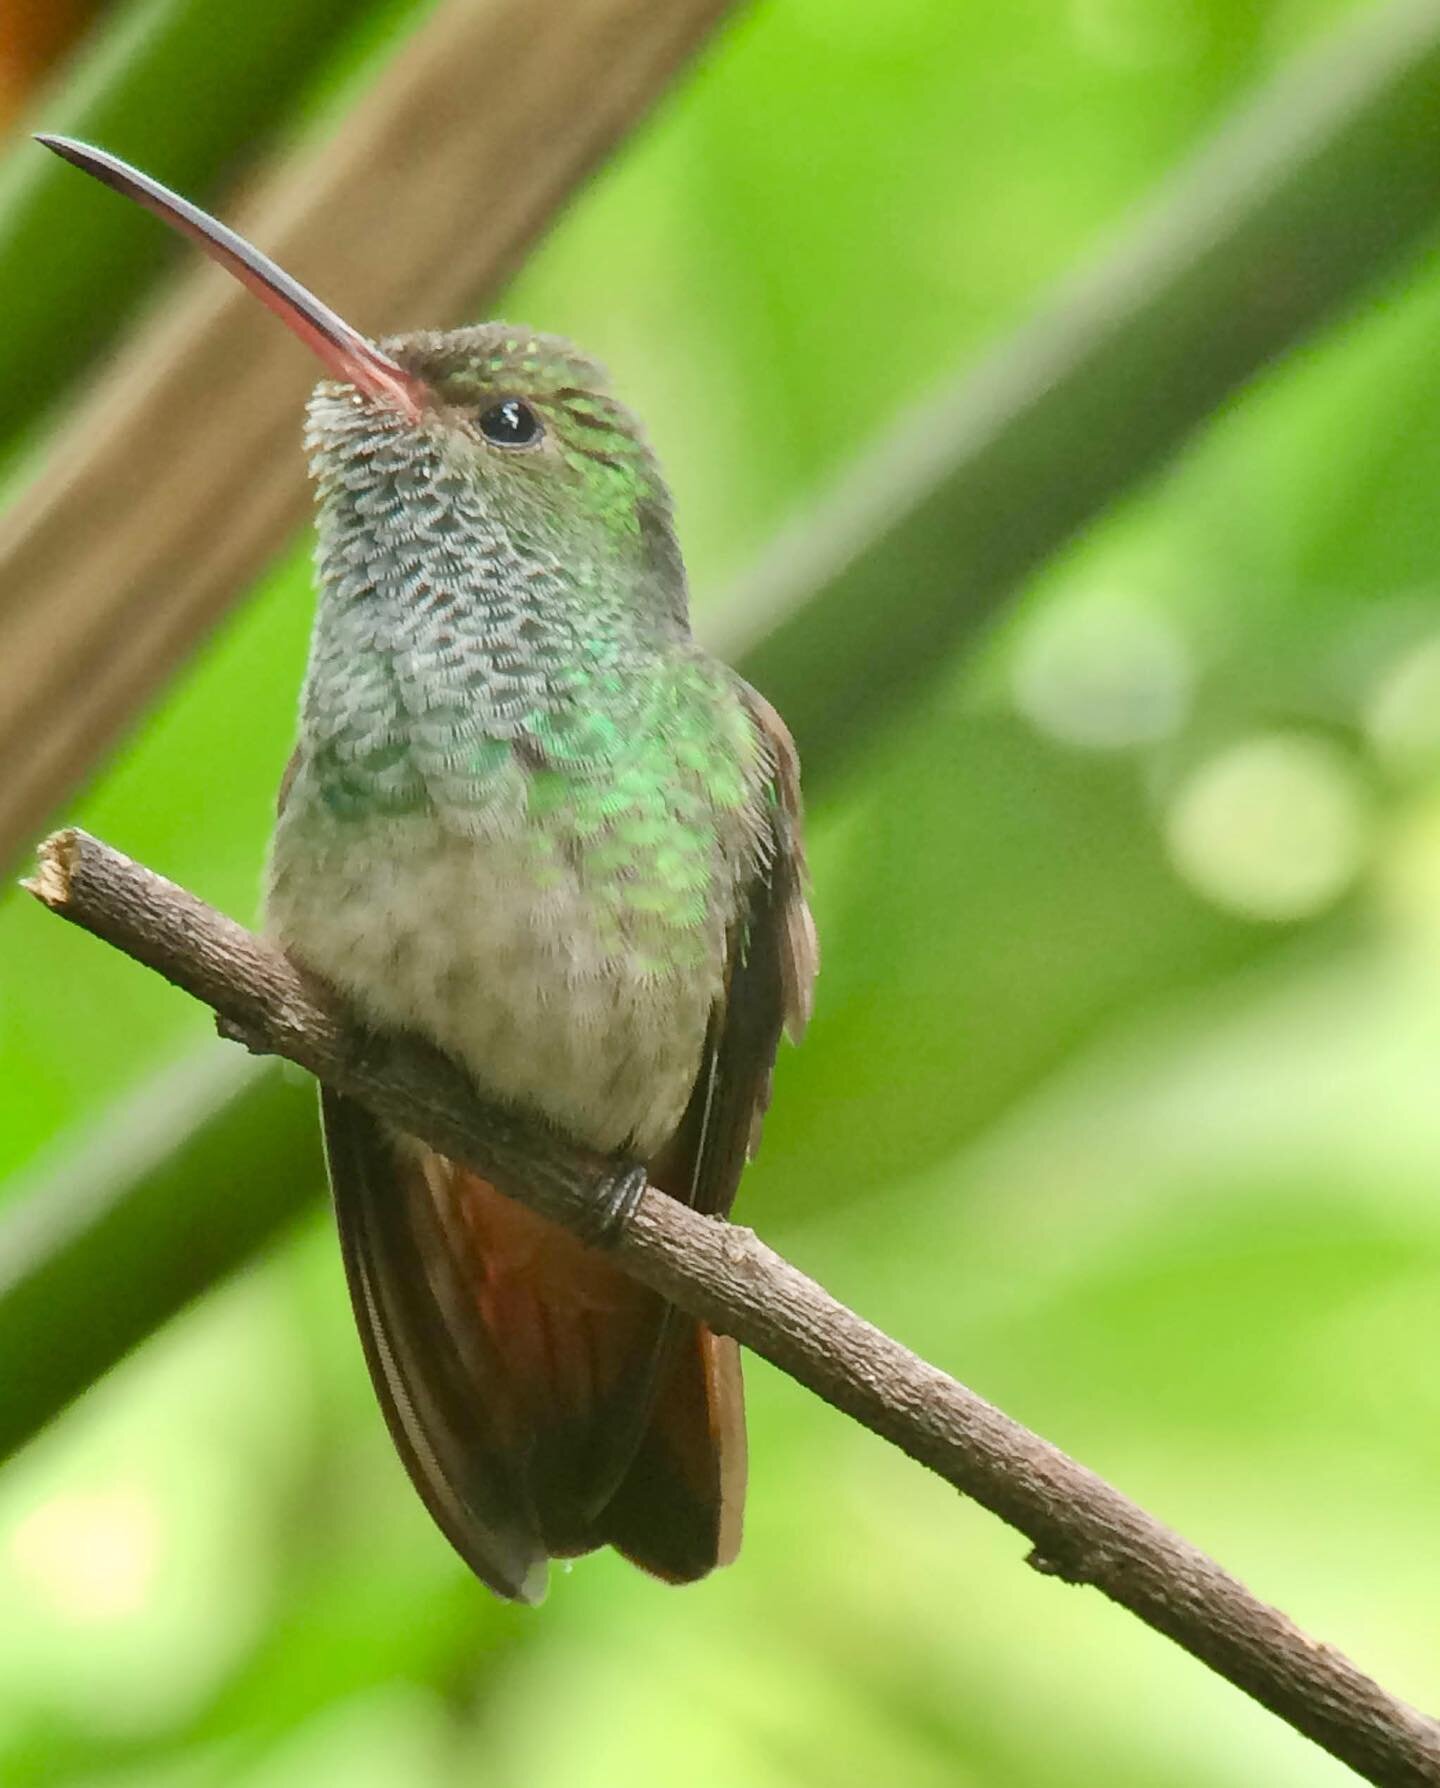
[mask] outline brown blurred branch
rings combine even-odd
[[[1369,1780],[1386,1788],[1433,1788],[1440,1783],[1440,1726],[1390,1695],[1332,1647],[1315,1642],[1202,1553],[1088,1470],[854,1314],[743,1228],[697,1214],[651,1187],[614,1249],[627,1271],[747,1346],[1005,1520],[1032,1541],[1031,1565],[1071,1582],[1092,1584]],[[586,1231],[598,1185],[612,1163],[480,1101],[453,1065],[415,1041],[398,1040],[380,1063],[354,1039],[345,1013],[269,945],[178,887],[84,833],[71,830],[46,840],[31,891],[50,909],[109,942],[215,1009],[221,1030],[257,1052],[285,1056],[448,1153],[471,1163],[503,1191],[570,1228]]]
[[[50,68],[82,33],[107,0],[10,0],[0,14],[0,131],[8,127]]]
[[[238,597],[309,511],[297,417],[315,374],[309,362],[233,282],[194,262],[173,301],[128,343],[55,440],[43,474],[0,521],[0,854],[3,861],[18,850],[203,634]],[[417,29],[328,143],[294,154],[236,218],[250,236],[369,333],[456,323],[481,294],[494,292],[593,166],[644,116],[734,0],[451,0]]]

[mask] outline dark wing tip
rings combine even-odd
[[[536,1607],[543,1603],[547,1595],[549,1582],[548,1560],[542,1557],[534,1560],[523,1577],[514,1587],[509,1599],[527,1606]]]
[[[402,1154],[369,1111],[328,1089],[321,1090],[326,1150],[347,1280],[372,1381],[398,1453],[430,1515],[472,1571],[500,1597],[534,1605],[545,1596],[548,1575],[545,1551],[510,1456],[491,1419],[494,1397],[503,1396],[477,1334],[462,1336],[451,1327],[445,1245],[417,1159]]]
[[[596,1534],[646,1572],[672,1585],[694,1582],[734,1560],[740,1545],[746,1477],[746,1445],[739,1349],[732,1339],[716,1336],[702,1324],[689,1324],[689,1336],[678,1351],[656,1401],[654,1416],[629,1473],[596,1523]]]

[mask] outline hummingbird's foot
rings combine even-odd
[[[596,1246],[612,1247],[623,1237],[648,1186],[648,1171],[642,1163],[623,1160],[599,1180],[594,1191],[589,1220],[585,1225],[583,1239]]]

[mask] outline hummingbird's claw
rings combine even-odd
[[[583,1239],[596,1246],[612,1247],[622,1238],[648,1186],[648,1171],[642,1163],[622,1160],[596,1184],[591,1207],[590,1221],[586,1224]]]

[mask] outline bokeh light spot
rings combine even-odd
[[[1124,71],[1167,66],[1188,62],[1203,52],[1210,27],[1204,9],[1185,0],[1089,0],[1072,0],[1071,17],[1076,38],[1081,49],[1102,63]]]
[[[1176,870],[1199,892],[1218,905],[1257,920],[1280,921],[1306,918],[1323,910],[1345,892],[1360,870],[1367,849],[1368,817],[1365,789],[1350,759],[1336,745],[1300,734],[1272,733],[1235,744],[1201,764],[1180,787],[1166,819],[1167,846]]]
[[[1434,635],[1414,647],[1390,666],[1375,687],[1364,718],[1374,749],[1387,768],[1398,775],[1411,775],[1440,767],[1440,635]]]
[[[81,1625],[133,1618],[146,1606],[161,1558],[161,1532],[153,1500],[136,1486],[118,1486],[94,1493],[60,1492],[43,1501],[16,1524],[9,1543],[15,1570],[61,1616]]]
[[[1036,728],[1067,743],[1093,749],[1124,749],[1164,739],[1180,725],[1188,710],[1193,679],[1190,651],[1177,628],[1167,618],[1132,599],[1110,595],[1063,602],[1034,621],[1018,645],[1012,673],[1013,697],[1019,709]]]

